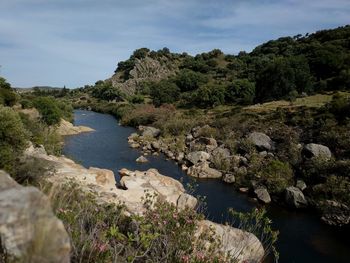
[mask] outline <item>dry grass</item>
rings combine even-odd
[[[297,98],[296,100],[292,102],[284,100],[274,101],[261,104],[257,104],[245,107],[244,109],[248,111],[259,112],[264,112],[273,111],[277,109],[278,108],[287,108],[294,109],[292,108],[302,107],[319,108],[330,102],[332,100],[332,96],[336,93],[329,93],[327,94],[318,94],[301,98]],[[346,96],[350,96],[350,92],[340,92],[341,94]]]

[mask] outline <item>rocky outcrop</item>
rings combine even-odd
[[[268,151],[273,150],[274,146],[274,144],[270,137],[263,133],[259,132],[253,132],[248,135],[248,140],[252,142],[259,150],[264,151],[264,150]]]
[[[235,178],[234,174],[225,174],[222,178],[223,181],[230,184],[235,182]]]
[[[116,72],[111,78],[105,81],[111,81],[112,85],[120,89],[124,93],[128,95],[133,95],[138,89],[145,81],[157,81],[168,78],[170,76],[174,75],[177,69],[173,67],[175,64],[170,61],[167,57],[163,56],[157,59],[152,58],[148,56],[141,59],[135,59],[134,67],[129,73],[129,79],[125,80],[123,79],[124,72]]]
[[[223,255],[228,256],[235,259],[234,263],[235,262],[248,263],[256,263],[261,262],[264,255],[264,249],[260,242],[255,235],[239,229],[233,228],[229,226],[220,225],[207,220],[203,220],[198,222],[198,227],[196,237],[203,235],[213,234],[215,238],[219,241],[220,245],[219,250]],[[209,247],[211,242],[209,239],[206,244],[204,244],[205,247]]]
[[[318,158],[330,159],[332,156],[330,149],[326,146],[319,144],[312,143],[305,145],[303,151],[305,156],[309,158],[315,157]]]
[[[69,237],[61,221],[55,217],[51,209],[49,199],[37,189],[33,187],[23,187],[15,182],[9,175],[0,170],[0,238],[3,247],[10,257],[14,257],[20,262],[27,262],[60,263],[70,262],[70,244]]]
[[[202,178],[220,178],[222,177],[222,173],[219,171],[215,169],[209,167],[209,163],[207,162],[200,162],[188,168],[187,173],[189,175],[193,177]]]
[[[285,196],[285,200],[287,204],[295,208],[299,208],[307,206],[308,203],[304,195],[300,189],[296,187],[292,186],[291,186],[287,188],[286,189]]]
[[[71,123],[63,119],[61,119],[60,124],[57,128],[57,131],[60,135],[65,136],[70,135],[74,135],[86,132],[91,132],[95,130],[91,128],[84,126],[75,126]]]

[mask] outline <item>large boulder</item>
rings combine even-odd
[[[220,245],[217,252],[221,253],[225,258],[230,258],[229,262],[234,261],[232,262],[247,263],[255,263],[262,262],[265,253],[263,247],[261,243],[256,236],[252,234],[242,230],[226,225],[222,225],[206,220],[202,220],[197,223],[198,227],[195,236],[197,239],[200,236],[206,236],[208,239],[205,244],[200,244],[207,248],[209,248],[212,243],[211,237],[214,237],[216,241],[218,241]]]
[[[287,204],[295,208],[299,208],[307,206],[308,203],[303,193],[299,188],[292,186],[288,187],[287,186],[285,193],[285,200]]]
[[[161,132],[160,130],[154,127],[148,126],[139,126],[138,128],[141,133],[142,136],[145,137],[150,137],[154,138],[159,136]]]
[[[210,154],[206,152],[202,151],[196,151],[194,152],[189,152],[191,153],[187,154],[186,159],[191,162],[191,163],[195,165],[196,164],[200,162],[204,162],[210,159]]]
[[[319,158],[330,159],[332,156],[330,149],[326,146],[319,144],[312,143],[305,145],[303,151],[305,156],[309,158],[315,157]]]
[[[196,198],[186,193],[184,188],[182,184],[178,181],[170,177],[165,176],[160,174],[157,169],[150,169],[144,172],[138,171],[130,171],[126,169],[119,170],[121,177],[120,184],[127,190],[124,193],[124,197],[128,199],[128,203],[138,203],[142,205],[143,201],[142,201],[145,197],[145,193],[148,193],[152,195],[156,195],[158,199],[159,198],[173,204],[179,208],[180,210],[186,207],[193,208],[196,206],[197,202]]]
[[[270,137],[263,133],[259,132],[253,132],[248,135],[248,140],[252,142],[259,150],[264,151],[264,150],[268,151],[273,150],[274,146],[274,144]]]
[[[36,188],[32,187],[23,187],[16,183],[9,175],[0,170],[0,238],[3,247],[10,257],[18,258],[18,262],[25,262],[26,259],[31,258],[31,262],[56,263],[66,263],[70,262],[70,244],[69,237],[61,221],[55,217],[50,206],[49,199]]]
[[[255,193],[257,198],[264,203],[267,204],[271,202],[271,198],[266,188],[262,186],[258,186],[258,187],[254,189],[254,193]]]
[[[89,127],[83,126],[75,126],[71,123],[63,119],[61,119],[60,124],[57,128],[58,135],[59,134],[63,136],[70,135],[74,135],[86,132],[96,131],[95,130]]]
[[[192,166],[187,170],[187,174],[193,177],[202,178],[220,178],[222,177],[222,173],[219,171],[215,169],[209,167],[209,163],[207,162],[201,162],[197,164]]]

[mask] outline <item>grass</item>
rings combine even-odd
[[[248,106],[244,108],[245,110],[257,112],[264,112],[273,111],[277,109],[278,108],[291,108],[289,109],[301,107],[319,108],[323,106],[331,101],[333,96],[336,93],[328,93],[326,94],[318,94],[301,98],[297,98],[296,100],[292,102],[284,100],[274,101],[261,104],[257,104]],[[341,95],[350,96],[350,92],[339,92]]]

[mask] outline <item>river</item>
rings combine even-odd
[[[190,178],[172,161],[167,160],[163,155],[157,156],[147,156],[149,162],[144,164],[135,163],[135,159],[140,156],[140,151],[129,147],[127,137],[136,129],[120,126],[115,118],[110,115],[81,110],[74,111],[75,125],[82,125],[89,126],[97,131],[88,133],[65,137],[64,154],[86,167],[91,166],[113,170],[118,180],[118,170],[124,168],[135,170],[145,170],[149,168],[156,168],[163,174],[180,180],[185,184],[191,182],[196,184],[194,195],[206,196],[208,218],[219,223],[227,220],[227,209],[231,207],[238,211],[249,211],[258,204],[244,194],[236,192],[232,186],[216,179],[196,180]],[[277,247],[280,254],[280,263],[308,263],[312,262],[325,263],[350,263],[350,227],[340,228],[327,226],[321,222],[317,216],[310,213],[292,211],[273,205],[267,206],[268,216],[272,219],[274,228],[280,231]]]

